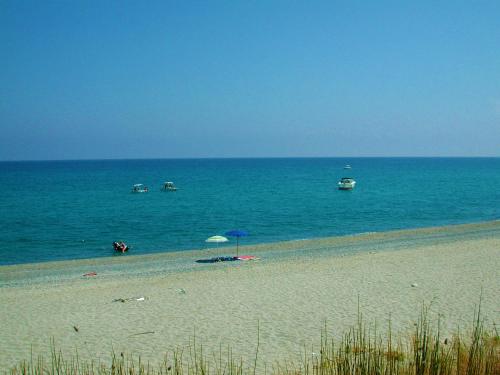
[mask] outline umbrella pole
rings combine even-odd
[[[237,237],[237,255],[236,256],[238,257],[239,243],[239,237]]]

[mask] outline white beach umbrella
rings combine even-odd
[[[228,242],[227,241],[229,240],[226,237],[218,235],[210,237],[209,238],[205,240],[205,242],[214,243]]]
[[[209,238],[205,240],[205,242],[210,243],[217,243],[217,247],[218,249],[218,244],[221,243],[229,241],[226,237],[218,235],[210,237]]]

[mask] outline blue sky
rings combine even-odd
[[[500,156],[500,1],[277,1],[0,1],[0,160],[133,158],[339,156]]]

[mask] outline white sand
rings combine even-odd
[[[445,334],[470,325],[482,291],[482,311],[488,327],[499,321],[500,303],[500,235],[481,238],[438,242],[405,249],[403,244],[394,251],[366,253],[343,257],[323,255],[317,258],[300,257],[296,259],[266,261],[265,255],[260,261],[219,264],[187,272],[172,272],[159,276],[113,280],[104,278],[79,278],[56,284],[44,284],[0,288],[1,308],[0,368],[10,367],[22,359],[29,359],[31,344],[35,353],[46,353],[52,336],[57,346],[70,353],[77,349],[81,357],[106,360],[112,351],[139,354],[145,359],[156,360],[167,350],[188,345],[195,332],[197,342],[203,342],[205,351],[218,350],[220,344],[232,347],[233,353],[252,360],[257,342],[257,321],[260,325],[259,359],[268,363],[292,357],[295,361],[304,349],[318,343],[321,330],[326,323],[330,333],[340,333],[356,321],[358,297],[365,319],[384,327],[390,315],[395,330],[408,333],[418,316],[422,302],[432,303],[432,311],[441,313]],[[113,302],[116,298],[136,297],[145,296],[145,301]],[[0,267],[0,275],[8,269]]]

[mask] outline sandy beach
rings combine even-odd
[[[274,361],[287,359],[298,360],[305,349],[312,351],[318,344],[322,328],[326,326],[331,335],[340,334],[355,322],[358,306],[367,322],[375,322],[383,331],[390,317],[394,330],[404,335],[411,331],[423,303],[431,304],[431,311],[440,314],[444,335],[470,327],[482,292],[482,313],[487,328],[500,321],[500,221],[491,223],[439,228],[439,233],[446,235],[434,240],[437,229],[403,231],[390,241],[390,246],[380,246],[385,234],[368,235],[355,237],[365,250],[354,253],[328,252],[329,242],[335,250],[346,246],[353,239],[323,239],[285,244],[267,259],[266,247],[275,249],[278,245],[265,245],[243,248],[244,252],[259,255],[259,261],[222,263],[153,273],[106,275],[106,262],[117,263],[121,260],[105,259],[72,263],[82,269],[92,270],[91,265],[99,264],[100,268],[95,277],[85,277],[75,271],[72,278],[54,279],[44,282],[29,282],[30,275],[35,269],[65,268],[64,263],[0,267],[3,284],[0,288],[1,308],[0,368],[4,369],[30,357],[31,347],[34,353],[48,353],[51,337],[62,351],[72,354],[77,350],[80,357],[101,360],[109,359],[112,351],[139,355],[145,360],[157,361],[169,349],[188,347],[194,336],[207,352],[230,346],[236,356],[243,356],[243,360],[254,360],[258,326],[260,327],[259,360],[270,364]],[[10,285],[7,281],[14,277],[26,278],[28,282]],[[192,253],[182,256],[194,259],[201,254]],[[486,234],[478,234],[485,225],[490,231]],[[446,233],[461,234],[447,240]],[[412,236],[423,240],[411,243]],[[302,250],[290,253],[294,246]],[[138,261],[134,259],[123,271]],[[323,250],[308,252],[307,248]],[[275,256],[281,252],[289,256]]]

